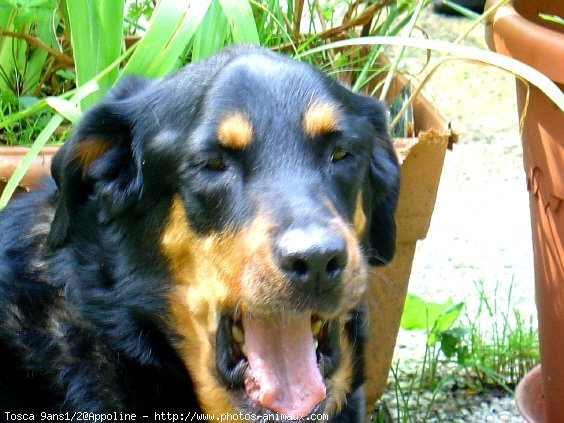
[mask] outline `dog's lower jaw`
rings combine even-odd
[[[243,383],[236,384],[226,381],[219,368],[217,355],[219,327],[222,322],[227,325],[227,332],[233,323],[233,319],[219,318],[215,312],[211,314],[217,317],[218,322],[216,327],[211,327],[206,324],[212,319],[208,316],[201,321],[187,313],[182,323],[185,332],[177,343],[176,348],[189,373],[196,391],[202,412],[210,415],[219,420],[222,415],[245,413],[260,416],[285,411],[281,409],[274,411],[260,405],[250,397]],[[322,378],[325,386],[326,396],[318,405],[314,404],[310,409],[295,410],[296,414],[321,413],[326,414],[330,417],[338,414],[344,404],[351,388],[352,370],[351,347],[347,339],[344,327],[346,316],[342,317],[333,321],[336,335],[339,343],[339,365],[333,368],[328,376]],[[242,368],[243,378],[247,366]],[[314,326],[311,331],[317,330]],[[324,374],[323,369],[319,372]]]
[[[344,332],[345,315],[325,323],[318,317],[307,313],[303,315],[270,316],[237,318],[225,313],[219,322],[215,345],[216,368],[209,369],[210,374],[219,375],[217,383],[225,389],[225,394],[233,406],[231,413],[263,414],[300,416],[304,417],[312,413],[323,413],[329,416],[337,414],[346,400],[350,387],[352,371],[351,350]],[[309,365],[301,363],[308,357],[312,361]],[[297,354],[295,350],[302,350],[303,354]],[[286,369],[292,365],[295,369]]]

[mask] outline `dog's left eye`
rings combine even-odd
[[[350,153],[341,147],[335,147],[331,155],[331,161],[334,163],[342,160],[350,156]]]
[[[204,163],[205,168],[216,171],[221,171],[226,169],[227,165],[222,157],[218,156],[219,157],[215,157],[208,160]]]

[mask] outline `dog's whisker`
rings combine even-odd
[[[386,284],[390,291],[391,291],[395,294],[393,295],[399,296],[400,294],[400,289],[395,283],[393,280],[383,273],[377,270],[373,267],[369,267],[369,274],[377,277]],[[371,282],[371,283],[375,283],[374,278],[370,278]]]

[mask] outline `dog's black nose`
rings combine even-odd
[[[338,284],[347,262],[346,241],[340,236],[319,226],[311,226],[304,229],[292,229],[284,233],[280,238],[277,244],[277,252],[281,269],[295,282],[301,284],[300,289],[310,294],[317,294],[333,288]]]

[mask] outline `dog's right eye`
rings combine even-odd
[[[331,161],[334,163],[345,159],[350,156],[350,153],[341,147],[335,147],[331,155]]]
[[[221,171],[226,169],[227,165],[222,157],[218,156],[219,157],[215,157],[208,160],[204,163],[204,167],[207,169],[215,171]]]

